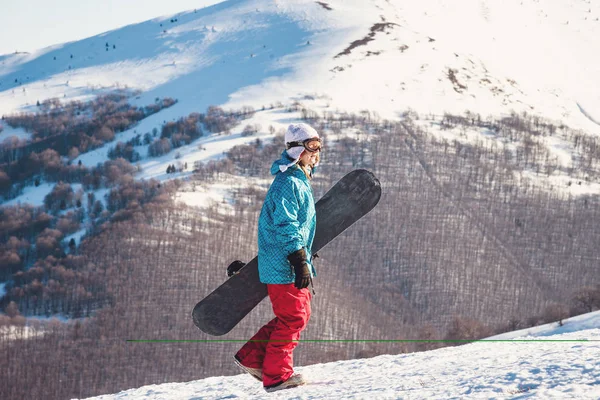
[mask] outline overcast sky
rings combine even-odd
[[[0,54],[26,51],[30,52],[47,46],[81,39],[92,36],[127,25],[152,19],[157,17],[200,8],[221,2],[224,0],[0,0]]]

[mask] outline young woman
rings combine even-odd
[[[321,141],[317,132],[307,124],[290,124],[285,135],[286,148],[278,161],[273,162],[271,173],[276,176],[269,189],[260,215],[258,227],[258,264],[260,281],[266,283],[275,318],[259,330],[234,356],[239,366],[263,383],[264,388],[268,392],[299,386],[305,383],[301,375],[293,372],[293,350],[297,346],[301,331],[305,328],[311,313],[310,303],[312,296],[308,287],[316,274],[312,262],[311,250],[316,226],[315,204],[310,183],[314,169],[320,160]]]

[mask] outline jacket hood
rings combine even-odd
[[[279,159],[274,162],[273,163],[270,171],[272,175],[276,175],[279,172],[284,172],[298,162],[298,159],[294,159],[290,157],[287,150],[284,150],[281,155]],[[317,169],[318,163],[311,169],[310,174],[312,178]]]
[[[290,157],[285,149],[281,154],[280,158],[273,163],[270,171],[272,175],[276,175],[279,172],[285,172],[286,170],[297,162],[297,160]]]

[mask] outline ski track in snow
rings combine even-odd
[[[509,398],[562,399],[600,399],[600,311],[571,318],[561,328],[554,323],[496,336],[488,340],[510,340],[501,342],[480,342],[417,353],[396,355],[384,355],[372,358],[342,361],[295,368],[307,378],[308,384],[302,387],[267,394],[259,383],[247,374],[234,376],[214,377],[191,382],[150,385],[113,394],[89,398],[96,400],[120,399],[125,400],[149,399],[153,400],[188,399],[342,399],[505,399]],[[310,351],[309,344],[301,344],[297,351]],[[511,339],[528,340],[554,340],[542,342],[519,342]],[[223,355],[224,362],[231,359],[231,355]],[[571,342],[555,342],[566,339]]]

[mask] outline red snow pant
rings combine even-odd
[[[271,386],[286,381],[293,373],[293,351],[299,342],[292,341],[300,339],[300,332],[305,328],[311,313],[310,303],[312,295],[308,288],[298,290],[293,284],[267,284],[268,293],[276,317],[264,326],[237,352],[236,357],[246,367],[263,369],[263,386]]]

